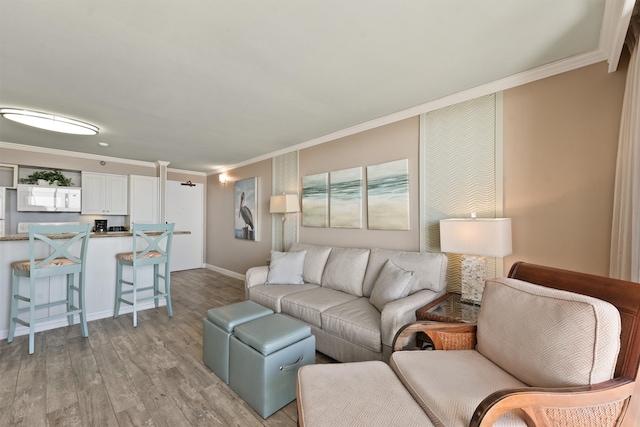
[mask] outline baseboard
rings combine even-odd
[[[62,317],[62,318],[35,324],[35,333],[39,332],[64,327],[68,327],[67,317]],[[113,317],[113,310],[103,310],[105,311],[96,312],[87,316],[87,322],[104,318]],[[155,308],[154,301],[147,301],[138,304],[138,312],[148,309]],[[29,331],[29,328],[21,325],[18,325],[15,332],[15,336],[28,335]],[[133,311],[133,307],[123,304],[120,311],[120,315],[130,313]],[[8,335],[8,329],[4,330],[0,330],[0,339],[7,339]],[[74,326],[79,328],[79,315],[74,315]],[[162,300],[158,302],[160,306],[166,306],[166,301]]]
[[[205,264],[205,268],[215,271],[224,275],[228,276],[244,281],[245,279],[245,275],[241,274],[209,264]]]

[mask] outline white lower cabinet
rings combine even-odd
[[[128,215],[128,176],[87,172],[82,172],[82,214],[113,215]]]

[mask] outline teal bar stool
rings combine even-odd
[[[89,225],[55,226],[38,225],[32,224],[29,228],[29,241],[30,259],[26,261],[19,261],[11,264],[12,272],[12,283],[10,325],[8,337],[8,342],[12,343],[17,323],[29,327],[29,355],[34,353],[34,342],[35,324],[47,320],[67,316],[69,326],[73,325],[74,315],[79,314],[82,337],[88,337],[85,307],[85,277],[86,253],[89,237]],[[37,279],[49,277],[58,275],[66,275],[66,299],[49,303],[37,305],[35,299]],[[66,311],[44,317],[35,318],[35,311],[60,305],[66,305]],[[36,242],[43,242],[48,246],[47,251],[49,255],[42,259],[36,259]],[[28,296],[20,294],[20,277],[26,277],[30,279]],[[28,321],[19,318],[20,314],[28,312]],[[78,285],[74,285],[75,272],[79,274]],[[74,291],[78,296],[78,304],[74,304]],[[25,307],[20,301],[28,303]],[[69,251],[73,248],[74,253]]]
[[[149,300],[153,300],[157,309],[159,305],[158,299],[165,298],[169,318],[173,316],[170,292],[170,257],[172,237],[175,224],[137,224],[133,223],[133,252],[117,254],[116,297],[114,318],[118,318],[121,302],[133,306],[133,326],[137,327],[137,313],[138,303]],[[153,265],[153,285],[142,287],[137,283],[138,267],[146,266]],[[128,281],[123,279],[123,266],[132,266],[132,280]],[[136,293],[153,289],[153,295],[139,298]],[[159,290],[159,279],[164,279],[164,293]],[[159,274],[159,268],[160,264],[164,264],[164,275]],[[131,300],[124,299],[123,295],[131,294]],[[132,288],[123,291],[123,285],[127,285]]]

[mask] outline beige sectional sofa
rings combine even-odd
[[[312,333],[316,336],[317,350],[339,361],[389,360],[392,342],[397,330],[407,323],[415,320],[415,310],[445,293],[446,287],[447,258],[444,254],[395,251],[383,249],[370,249],[318,246],[294,242],[288,254],[272,253],[271,266],[253,267],[247,271],[245,284],[247,298],[273,310],[303,321],[311,326]],[[276,275],[278,266],[282,266],[283,256],[300,262],[300,279],[291,279],[291,284],[283,282],[282,276]],[[274,284],[268,283],[268,278],[277,276]]]

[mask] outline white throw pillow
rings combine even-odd
[[[414,277],[414,272],[405,270],[399,267],[391,261],[387,260],[380,273],[375,283],[369,301],[381,312],[385,305],[390,302],[405,297],[409,294]]]
[[[271,251],[271,259],[266,284],[271,285],[288,285],[305,284],[302,276],[306,251],[292,252],[283,252]]]

